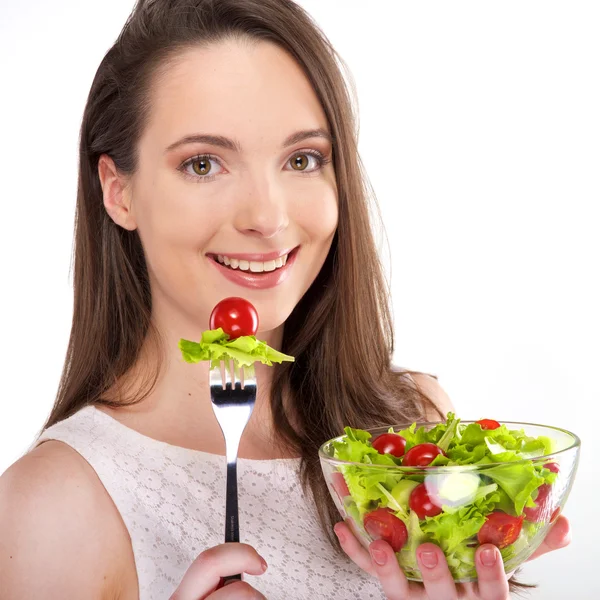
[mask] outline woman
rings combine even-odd
[[[455,586],[439,548],[427,543],[418,550],[425,585],[408,584],[384,541],[373,542],[369,556],[342,522],[333,529],[339,518],[320,473],[317,448],[346,425],[366,427],[442,416],[453,407],[433,378],[392,369],[392,327],[386,290],[370,229],[366,181],[359,163],[355,118],[334,50],[306,13],[290,0],[146,0],[139,3],[96,73],[83,118],[76,225],[74,318],[65,367],[54,408],[34,446],[2,476],[0,488],[0,575],[4,598],[220,599],[249,597],[290,598],[507,598],[509,587],[497,550],[488,544],[477,551],[479,584]],[[257,369],[259,396],[239,449],[241,534],[247,544],[222,544],[224,442],[210,404],[207,364],[192,365],[182,362],[177,343],[181,337],[199,337],[215,304],[226,296],[244,296],[256,306],[262,323],[257,337],[297,359],[292,363]],[[568,522],[560,517],[540,553],[568,543]],[[218,589],[220,577],[242,572],[246,580]],[[279,268],[281,276],[267,278],[259,269]],[[289,257],[285,266],[270,265],[274,257]],[[219,264],[219,255],[228,257],[230,266]],[[493,565],[483,564],[489,550]],[[255,274],[239,275],[247,266]]]

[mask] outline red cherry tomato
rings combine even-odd
[[[523,512],[526,519],[531,522],[538,522],[544,520],[549,512],[548,504],[551,502],[550,491],[551,493],[551,484],[542,484],[538,489],[536,498],[534,498],[536,505],[535,507],[524,507]]]
[[[552,472],[557,473],[559,473],[560,469],[558,464],[555,462],[549,462],[544,465],[544,467]]]
[[[434,503],[429,495],[425,484],[421,483],[413,489],[409,498],[409,506],[417,515],[419,519],[423,519],[427,516],[432,517],[439,515],[442,511],[442,508]]]
[[[521,531],[524,518],[511,516],[501,511],[494,511],[487,517],[486,521],[478,533],[477,537],[480,544],[490,543],[501,549],[515,542]]]
[[[446,456],[445,452],[435,444],[431,443],[423,443],[412,447],[404,456],[402,463],[403,466],[428,466],[435,458],[435,457],[441,454]]]
[[[237,297],[230,297],[223,300],[216,305],[213,310],[210,317],[209,327],[211,330],[219,327],[233,339],[243,336],[250,335],[255,335],[258,329],[259,320],[257,311],[253,305],[245,299]]]
[[[391,545],[394,552],[398,552],[406,544],[408,537],[408,533],[407,528],[403,521],[396,517],[390,508],[379,508],[365,515],[363,524],[364,528],[372,539],[382,539]]]
[[[331,477],[332,481],[332,486],[335,491],[342,502],[344,497],[350,495],[349,490],[343,475],[341,472],[334,472]]]
[[[397,457],[401,457],[404,455],[406,443],[407,443],[405,438],[395,433],[383,433],[375,438],[372,442],[372,446],[381,454],[390,454]]]
[[[485,430],[493,430],[500,427],[500,423],[494,420],[490,419],[482,419],[477,421],[475,422],[479,424],[480,424],[481,428]]]

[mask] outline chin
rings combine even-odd
[[[267,317],[265,316],[265,311],[261,311],[260,307],[255,305],[257,309],[259,317],[259,325],[256,337],[260,339],[260,335],[276,330],[284,325],[286,319],[289,314],[273,315],[272,313]]]
[[[284,298],[270,290],[268,296],[261,298],[253,298],[251,293],[243,296],[254,305],[258,313],[259,320],[258,333],[273,331],[283,326],[285,322],[293,310],[297,303],[295,296],[291,299],[289,294],[285,294]]]

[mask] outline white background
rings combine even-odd
[[[300,2],[314,16],[348,64],[356,84],[361,120],[360,149],[383,213],[390,245],[397,364],[436,373],[464,419],[491,418],[558,425],[578,433],[583,443],[580,470],[566,509],[574,532],[571,546],[525,566],[524,579],[542,584],[529,598],[548,600],[600,598],[597,573],[598,487],[592,476],[592,458],[597,453],[600,392],[597,376],[600,359],[599,225],[600,96],[600,13],[597,2],[433,2],[305,0]],[[24,452],[43,423],[52,405],[68,340],[72,306],[70,263],[77,170],[78,130],[87,93],[98,64],[118,34],[133,4],[123,0],[66,0],[17,2],[0,0],[0,196],[2,204],[0,254],[2,280],[1,351],[0,473]]]

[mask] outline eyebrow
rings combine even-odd
[[[224,136],[211,134],[204,134],[198,133],[185,136],[167,147],[164,153],[168,153],[184,145],[195,143],[206,143],[239,153],[242,152],[241,144],[236,140],[228,138]],[[315,138],[323,138],[333,145],[333,136],[321,127],[316,129],[304,130],[296,132],[285,139],[282,145],[282,150],[306,139]]]

